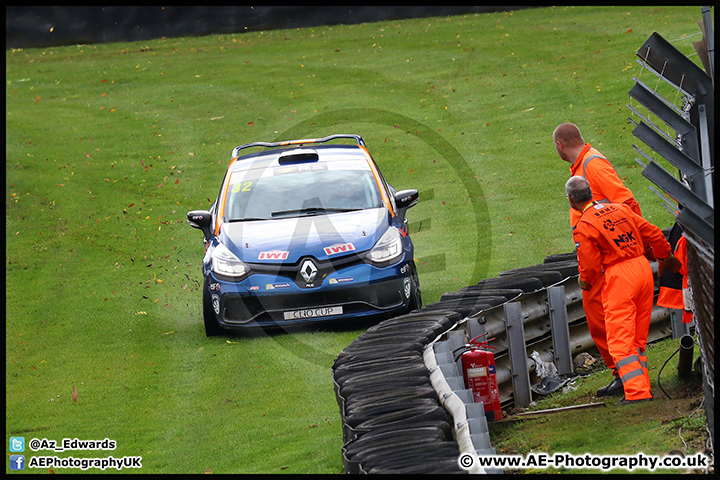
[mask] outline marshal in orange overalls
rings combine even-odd
[[[677,222],[671,230],[668,240],[673,250],[674,254],[681,264],[678,273],[666,272],[661,275],[659,285],[659,292],[656,303],[660,306],[683,311],[682,319],[682,323],[690,323],[693,318],[693,314],[691,306],[685,305],[685,292],[689,287],[687,264],[687,245],[686,238],[680,226]]]
[[[611,163],[596,149],[587,142],[584,148],[570,168],[571,176],[582,176],[588,181],[593,195],[593,200],[602,203],[622,203],[628,205],[637,215],[641,215],[640,208],[632,193],[622,182]],[[615,363],[608,350],[606,336],[604,311],[602,301],[603,277],[600,276],[593,285],[591,290],[582,292],[582,300],[589,331],[600,353],[609,369],[616,373]],[[570,220],[573,230],[580,217],[580,212],[570,208]]]
[[[654,287],[653,275],[649,262],[645,256],[645,244],[650,245],[658,258],[666,258],[672,251],[661,229],[653,225],[623,204],[605,204],[592,201],[585,205],[573,234],[577,250],[580,278],[594,287],[605,272],[602,293],[608,350],[612,357],[623,385],[626,400],[632,401],[652,398],[645,348],[652,314]]]

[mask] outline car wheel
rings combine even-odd
[[[422,305],[421,291],[416,267],[415,267],[413,263],[412,272],[412,283],[410,299],[409,304],[409,308],[408,312],[421,309]]]
[[[218,323],[216,318],[208,288],[206,281],[203,288],[203,316],[206,335],[208,337],[218,336],[223,334],[223,330]]]

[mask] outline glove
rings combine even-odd
[[[671,273],[678,273],[678,272],[682,265],[680,261],[674,256],[671,252],[666,258],[658,261],[658,278],[661,277],[664,271],[667,271]]]
[[[592,285],[584,281],[579,277],[578,278],[578,283],[582,290],[589,291],[592,289]]]
[[[657,261],[657,259],[653,251],[652,247],[648,246],[650,245],[645,245],[645,251],[644,255],[650,262]]]

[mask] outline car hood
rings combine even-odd
[[[242,261],[250,263],[294,263],[302,257],[309,255],[321,260],[369,250],[388,228],[390,220],[387,210],[382,208],[350,212],[269,220],[226,223],[221,226],[220,241],[232,251]]]

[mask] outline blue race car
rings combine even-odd
[[[396,192],[384,179],[360,136],[340,134],[321,138],[271,143],[259,142],[235,147],[217,198],[208,211],[199,210],[187,212],[188,223],[203,232],[205,248],[203,263],[203,316],[207,336],[220,335],[225,329],[274,328],[310,323],[382,319],[408,312],[422,306],[413,244],[408,234],[406,211],[418,202],[418,191],[413,189]],[[345,138],[346,143],[329,142]]]

